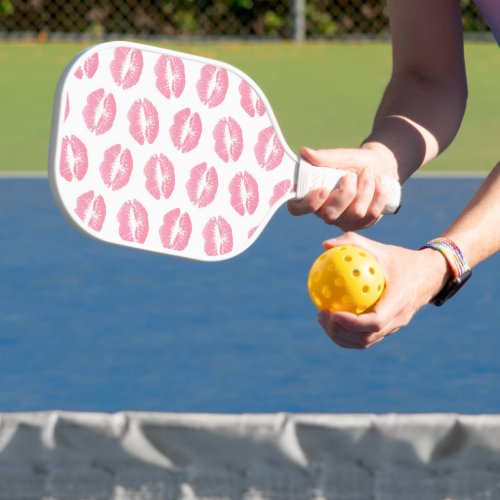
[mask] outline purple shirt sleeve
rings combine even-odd
[[[477,6],[481,12],[486,22],[489,26],[498,44],[500,45],[500,0],[474,0]]]

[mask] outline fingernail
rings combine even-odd
[[[322,200],[326,200],[328,197],[330,193],[330,192],[328,189],[324,188],[322,188],[319,193],[318,195],[321,201]]]

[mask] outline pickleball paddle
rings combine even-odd
[[[84,51],[67,66],[58,84],[54,107],[49,158],[49,180],[58,205],[71,223],[84,233],[105,242],[203,261],[223,260],[238,255],[255,241],[279,206],[291,199],[304,197],[310,190],[320,187],[333,188],[345,171],[322,167],[314,167],[293,153],[284,140],[268,101],[258,86],[243,72],[222,62],[160,48],[125,42],[113,42],[96,45]],[[396,179],[383,178],[389,201],[384,212],[394,213],[400,205],[401,188]]]

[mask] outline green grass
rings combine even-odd
[[[314,147],[349,147],[358,145],[370,130],[372,118],[390,72],[390,44],[381,43],[309,43],[302,45],[283,43],[169,44],[172,48],[220,59],[235,65],[251,76],[262,88],[271,102],[287,142],[296,151],[302,144]],[[82,44],[58,43],[2,43],[0,47],[0,171],[45,171],[50,129],[50,119],[53,95],[59,75],[68,61],[87,45]],[[425,168],[437,170],[488,170],[498,159],[498,132],[500,128],[498,93],[498,82],[500,78],[500,61],[496,45],[492,43],[468,43],[466,49],[470,94],[468,109],[462,128],[453,145],[439,158]]]

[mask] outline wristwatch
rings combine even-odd
[[[452,273],[452,277],[445,285],[442,289],[430,302],[437,306],[441,306],[449,299],[454,296],[472,275],[472,271],[459,247],[451,240],[447,238],[436,238],[425,244],[421,249],[428,248],[438,251],[444,256]]]

